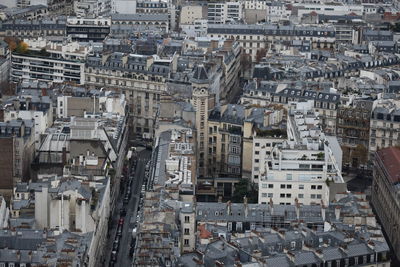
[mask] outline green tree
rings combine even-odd
[[[235,190],[233,195],[232,200],[235,203],[243,203],[243,200],[246,195],[248,202],[249,203],[258,203],[258,189],[255,185],[254,183],[250,183],[248,179],[246,179],[242,178],[236,185],[235,183]]]

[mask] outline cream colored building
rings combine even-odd
[[[205,18],[204,9],[206,8],[200,5],[184,5],[186,6],[182,6],[180,14],[180,24],[194,24],[194,23],[196,20]]]
[[[88,59],[85,71],[86,75],[86,84],[94,87],[117,88],[124,93],[129,104],[134,126],[133,130],[135,134],[143,138],[148,139],[153,138],[155,122],[156,117],[161,94],[166,91],[166,81],[169,76],[170,70],[170,66],[158,64],[156,59],[152,56],[117,53],[104,55],[101,57],[91,57]],[[171,63],[172,66],[172,61],[166,61]]]

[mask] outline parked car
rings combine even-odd
[[[122,225],[119,225],[117,229],[117,236],[122,236]]]
[[[112,251],[111,254],[111,260],[112,262],[116,262],[117,258],[117,251]]]
[[[112,250],[114,251],[118,251],[119,249],[119,237],[117,237],[115,241],[114,239],[113,245],[113,249]]]
[[[121,217],[125,217],[127,212],[126,213],[126,209],[125,208],[121,208],[120,211],[120,215]]]

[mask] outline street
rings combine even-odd
[[[145,172],[145,167],[151,155],[151,151],[145,149],[137,153],[137,163],[131,188],[131,196],[128,203],[124,205],[123,201],[127,187],[119,196],[114,215],[112,218],[112,227],[109,232],[110,234],[106,248],[106,253],[107,257],[105,266],[119,266],[123,267],[131,265],[132,260],[129,256],[130,245],[132,238],[132,231],[136,224],[137,210],[140,198],[140,194]],[[118,225],[120,218],[125,218],[122,229],[122,235],[119,240],[119,248],[114,265],[110,265],[111,253],[113,249],[113,243],[116,237]],[[121,208],[126,208],[126,217],[120,217],[119,212]],[[130,168],[128,178],[131,174],[131,170]]]

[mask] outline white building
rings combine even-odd
[[[283,143],[284,139],[277,137],[269,137],[255,136],[253,138],[252,161],[252,168],[251,179],[252,183],[258,184],[261,176],[265,174],[266,170],[266,166],[265,162],[268,157],[270,157],[273,148],[277,145]]]
[[[197,19],[195,20],[194,20],[193,24],[180,24],[180,28],[182,29],[182,33],[186,34],[189,37],[206,37],[207,35],[207,28],[208,24],[207,23],[207,19]]]
[[[74,12],[76,16],[86,17],[87,16],[91,15],[96,17],[107,14],[111,11],[111,0],[77,0],[73,2],[74,4]]]
[[[112,13],[131,14],[136,14],[136,7],[137,1],[135,0],[112,0],[111,5],[111,7]]]
[[[34,120],[35,126],[34,138],[35,140],[35,149],[38,150],[40,146],[41,140],[41,136],[53,123],[53,113],[52,102],[49,97],[32,97],[25,97],[14,101],[6,105],[4,111],[4,121],[10,121],[19,118],[25,120]]]
[[[242,19],[243,17],[243,3],[241,2],[209,2],[208,5],[208,15],[207,13],[209,23],[222,24],[231,21],[238,21]]]
[[[338,16],[343,15],[356,14],[354,15],[363,16],[364,9],[362,5],[348,5],[340,3],[328,3],[324,4],[312,3],[308,4],[308,3],[299,3],[293,4],[293,8],[297,11],[297,16],[300,20],[304,15],[309,14],[312,12],[316,12],[318,14]],[[296,15],[293,12],[292,15]]]
[[[267,203],[272,199],[273,203],[284,205],[295,204],[297,201],[308,206],[312,203],[321,203],[322,200],[326,205],[332,199],[337,191],[347,191],[341,173],[341,152],[334,140],[326,138],[320,127],[320,122],[317,113],[313,111],[313,100],[306,102],[292,103],[289,109],[287,131],[288,138],[280,145],[276,145],[272,150],[270,155],[265,162],[265,175],[261,175],[259,183],[259,203]]]
[[[185,24],[194,24],[195,21],[199,19],[203,19],[203,10],[204,8],[200,5],[184,5],[186,6],[182,6],[180,14],[180,25]]]
[[[10,213],[9,214],[9,209],[6,204],[6,202],[3,196],[0,195],[0,229],[7,228],[8,226],[9,217]]]
[[[27,39],[23,41],[28,45],[30,53],[13,53],[11,59],[12,63],[11,74],[11,81],[18,82],[25,80],[32,81],[36,80],[57,83],[70,82],[78,84],[84,84],[85,78],[85,60],[91,49],[91,46],[83,46],[76,42],[70,42],[65,44],[52,42],[41,38],[37,39]]]
[[[281,20],[288,20],[291,14],[291,10],[287,10],[285,4],[281,2],[270,2],[272,3],[268,3],[266,7],[266,21],[268,22],[275,23]]]
[[[386,99],[378,99],[374,101],[373,108],[371,116],[370,125],[369,152],[370,159],[373,159],[375,152],[383,148],[395,146],[400,146],[400,103],[398,100],[390,99]]]

